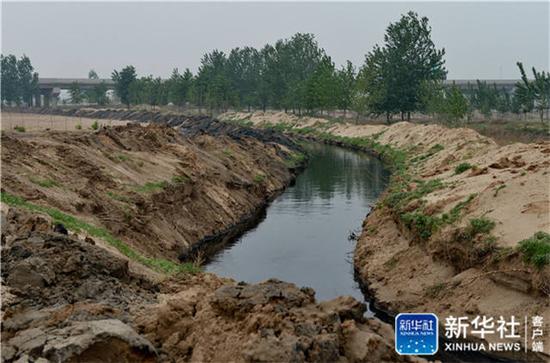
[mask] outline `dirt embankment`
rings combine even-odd
[[[239,283],[210,274],[177,275],[159,281],[130,270],[127,259],[115,256],[90,238],[85,240],[52,231],[51,218],[11,207],[7,209],[4,205],[2,225],[2,362],[161,362],[206,361],[265,362],[282,361],[409,362],[422,360],[397,356],[393,349],[391,327],[376,320],[364,320],[365,305],[349,297],[343,297],[316,304],[313,290],[274,280],[252,285]]]
[[[300,150],[289,138],[268,132],[248,130],[203,118],[175,128],[158,125],[141,126],[137,124],[100,129],[96,132],[78,133],[48,132],[26,133],[6,132],[2,133],[2,191],[36,205],[56,209],[90,225],[104,228],[114,236],[149,257],[161,257],[173,260],[186,256],[190,248],[202,241],[210,241],[234,231],[238,224],[252,217],[272,197],[292,180],[296,166],[292,162]]]
[[[458,128],[452,129],[437,125],[418,125],[402,122],[390,126],[378,125],[355,125],[312,118],[301,118],[284,114],[225,114],[220,118],[236,123],[273,128],[345,145],[373,150],[389,161],[394,170],[391,186],[366,220],[355,251],[354,262],[358,275],[375,299],[377,307],[390,312],[434,312],[441,316],[499,316],[523,318],[537,315],[544,317],[546,331],[550,330],[550,266],[548,253],[550,225],[550,143],[526,144],[518,143],[502,146],[470,129]],[[550,346],[550,335],[544,335],[544,346]],[[525,248],[525,239],[531,239],[530,248]],[[539,355],[538,359],[547,360],[548,356]]]

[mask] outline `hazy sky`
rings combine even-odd
[[[152,74],[167,77],[174,67],[196,70],[203,54],[215,48],[226,51],[234,47],[248,45],[260,48],[266,43],[289,37],[296,32],[310,32],[315,34],[319,43],[339,66],[348,58],[355,64],[362,63],[365,55],[375,43],[382,43],[385,29],[390,22],[398,20],[401,14],[411,10],[428,17],[433,29],[433,39],[438,47],[445,47],[448,79],[468,79],[519,78],[515,63],[519,59],[529,67],[549,70],[549,2],[527,3],[421,2],[305,3],[160,3],[129,2],[119,3],[22,3],[2,2],[2,53],[27,54],[42,77],[86,77],[89,69],[94,68],[101,77],[109,77],[113,69],[129,64],[135,65],[140,75]]]

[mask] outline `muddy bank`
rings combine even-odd
[[[52,232],[54,222],[47,217],[3,206],[2,258],[3,262],[2,277],[2,359],[6,362],[71,362],[75,361],[130,362],[233,361],[244,362],[292,361],[301,362],[325,361],[360,362],[409,362],[422,360],[397,356],[393,349],[391,327],[376,320],[364,320],[365,306],[349,296],[321,303],[315,301],[313,290],[275,280],[249,285],[218,277],[212,274],[180,275],[153,281],[149,275],[137,273],[128,268],[128,261],[112,254],[101,247],[92,238],[80,239],[75,236]]]
[[[142,126],[138,125],[118,126],[80,134],[58,132],[16,133],[2,133],[2,191],[36,205],[53,208],[94,226],[101,227],[147,256],[174,259],[183,256],[198,242],[221,240],[257,213],[270,199],[290,183],[300,165],[294,162],[297,155],[301,155],[300,148],[286,137],[269,132],[249,130],[207,119],[197,122],[189,122],[176,128],[159,125]]]
[[[385,159],[394,170],[390,187],[366,220],[355,250],[354,263],[359,278],[368,289],[377,307],[392,314],[399,312],[434,312],[441,316],[468,316],[471,320],[477,315],[515,317],[544,316],[545,330],[550,329],[550,300],[548,255],[530,255],[522,241],[538,239],[544,245],[544,233],[549,233],[550,143],[500,145],[470,129],[451,129],[436,125],[419,125],[403,122],[392,125],[355,125],[305,117],[301,118],[285,114],[235,113],[220,116],[225,121],[263,128],[271,128],[350,147],[371,150]],[[528,361],[548,361],[548,355],[530,352],[526,354],[522,351],[507,358]],[[544,347],[550,344],[549,337],[544,336]]]

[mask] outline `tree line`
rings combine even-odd
[[[443,86],[447,73],[444,60],[445,50],[437,48],[431,38],[431,29],[428,19],[411,11],[387,27],[383,43],[375,45],[358,68],[349,61],[338,68],[324,49],[320,47],[313,34],[298,33],[287,39],[282,39],[258,49],[251,47],[235,48],[227,52],[213,50],[203,56],[196,75],[186,68],[182,73],[175,68],[168,80],[150,75],[139,77],[134,66],[130,65],[112,72],[116,96],[127,106],[142,104],[157,106],[169,104],[185,107],[191,105],[200,111],[253,110],[277,109],[298,114],[322,114],[336,109],[345,113],[350,109],[363,116],[384,116],[389,123],[396,118],[410,119],[412,113],[430,114],[451,121],[467,119],[476,111],[488,117],[494,112],[517,114],[538,111],[542,119],[549,106],[550,92],[550,73],[533,69],[533,79],[528,79],[522,64],[518,62],[521,78],[512,94],[493,85],[478,81],[464,90],[455,85]],[[99,85],[97,91],[84,94],[75,83],[70,91],[73,102],[78,102],[85,98],[95,103],[104,104],[107,100],[100,97],[106,93]]]

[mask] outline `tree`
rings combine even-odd
[[[19,104],[20,100],[19,77],[17,66],[17,60],[15,56],[11,54],[7,56],[1,56],[1,91],[2,103],[6,102],[8,104],[16,103]]]
[[[127,105],[128,109],[130,106],[130,87],[132,83],[136,81],[136,77],[137,79],[135,68],[132,66],[126,66],[119,72],[115,69],[112,74],[112,79],[115,84],[115,92],[120,99],[122,103]]]
[[[516,96],[521,104],[525,112],[530,112],[534,107],[538,110],[540,117],[542,123],[544,120],[544,111],[550,107],[550,73],[542,71],[538,73],[534,67],[532,69],[534,80],[528,80],[526,73],[521,62],[516,62],[521,74],[521,82],[516,83]]]
[[[84,98],[84,95],[82,91],[78,82],[73,82],[70,87],[69,92],[71,100],[71,103],[76,104],[78,104],[82,102]]]
[[[400,111],[402,120],[406,112],[409,120],[411,112],[421,109],[421,86],[423,82],[443,80],[447,77],[443,58],[445,53],[444,49],[438,50],[431,39],[431,28],[426,17],[419,18],[417,14],[410,11],[407,15],[403,15],[399,21],[388,26],[384,39],[384,47],[376,45],[371,52],[367,54],[365,62],[359,74],[365,87],[361,91],[366,94],[368,107],[373,114],[385,114],[389,123],[392,114]]]
[[[354,94],[356,86],[355,68],[349,60],[345,63],[347,64],[339,70],[336,75],[337,88],[336,93],[337,100],[336,101],[338,108],[344,111],[344,117],[347,111],[353,105]]]
[[[94,69],[91,69],[88,74],[88,79],[99,79],[98,75]]]
[[[32,105],[32,100],[33,96],[37,93],[38,89],[38,74],[34,72],[33,73],[34,69],[29,58],[24,54],[17,62],[17,67],[19,86],[19,90],[22,101],[28,105]]]
[[[179,73],[177,68],[175,68],[168,82],[167,87],[168,96],[167,94],[168,101],[176,105],[180,106],[184,106],[189,99],[193,80],[193,76],[189,69],[186,69],[183,75]]]

